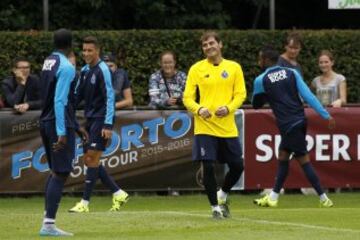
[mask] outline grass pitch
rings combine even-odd
[[[260,196],[254,194],[248,195],[235,194],[230,196],[232,218],[224,220],[213,220],[210,216],[210,209],[205,195],[189,195],[174,197],[144,196],[132,196],[121,212],[111,213],[107,211],[111,206],[111,196],[93,197],[90,207],[90,213],[82,214],[71,214],[66,212],[80,198],[67,197],[63,198],[57,219],[57,225],[67,231],[75,233],[74,239],[119,239],[148,240],[153,239],[160,240],[197,239],[201,240],[246,239],[252,239],[277,240],[281,239],[330,240],[360,239],[360,193],[342,193],[329,195],[335,204],[335,208],[327,209],[318,208],[318,197],[295,194],[288,194],[281,196],[278,208],[259,208],[252,203],[253,199]],[[42,219],[43,201],[42,197],[33,197],[29,198],[0,198],[0,239],[39,239],[38,234]]]

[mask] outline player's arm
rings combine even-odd
[[[266,96],[263,85],[263,80],[261,76],[258,76],[254,81],[253,87],[253,91],[252,102],[253,108],[258,109],[260,108],[267,102],[266,97]]]
[[[65,119],[65,107],[67,106],[68,102],[68,98],[70,86],[75,76],[75,70],[73,66],[68,65],[66,66],[60,67],[57,73],[57,80],[54,101],[54,105],[56,124],[56,131],[58,136],[65,136],[66,134]]]
[[[112,138],[111,137],[112,129],[113,125],[113,121],[115,112],[115,95],[112,84],[112,75],[108,67],[104,65],[100,65],[102,71],[104,83],[103,93],[105,97],[106,103],[106,111],[104,123],[104,127],[102,131],[102,136],[106,139]]]
[[[202,108],[202,106],[195,101],[196,99],[197,83],[196,81],[197,75],[192,66],[189,71],[185,86],[185,89],[183,95],[183,102],[185,107],[191,112],[195,115],[198,115],[199,113],[200,108]]]
[[[315,96],[310,90],[299,73],[298,72],[294,70],[295,78],[298,91],[303,99],[323,118],[327,120],[328,120],[328,127],[332,130],[335,126],[335,121],[330,115],[327,110],[323,107],[319,101]]]
[[[298,91],[299,92],[301,97],[316,111],[321,117],[325,119],[329,119],[330,117],[329,113],[328,112],[321,104],[314,94],[311,92],[309,88],[305,83],[303,79],[299,73],[295,71],[291,71],[295,74],[296,83]]]
[[[231,102],[227,105],[226,106],[229,112],[230,113],[235,112],[242,104],[246,98],[247,94],[244,77],[243,72],[240,65],[237,65],[235,73],[235,78],[233,92],[233,98]]]

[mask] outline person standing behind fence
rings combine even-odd
[[[115,94],[115,108],[118,109],[128,108],[133,106],[133,100],[131,86],[127,71],[126,70],[122,68],[118,68],[117,62],[115,56],[110,53],[109,54],[105,54],[102,59],[107,64],[111,71],[113,75],[113,82],[112,82]]]
[[[112,85],[112,76],[109,68],[104,61],[100,60],[100,44],[96,37],[90,36],[83,39],[83,57],[86,64],[82,69],[75,91],[77,104],[84,99],[84,112],[86,119],[86,130],[89,134],[89,141],[83,146],[84,154],[83,158],[87,169],[85,183],[85,188],[82,199],[72,208],[68,212],[79,213],[89,212],[89,204],[92,191],[95,186],[97,179],[100,178],[101,182],[111,191],[113,195],[111,211],[119,211],[121,206],[128,201],[129,195],[119,187],[100,162],[100,158],[105,150],[107,143],[111,138],[115,115],[115,100],[114,91]]]
[[[287,36],[284,42],[284,44],[285,52],[280,55],[278,60],[277,65],[294,69],[298,71],[302,76],[302,70],[301,66],[298,62],[297,59],[300,52],[303,44],[302,41],[300,34],[295,32],[290,32]]]
[[[335,72],[333,69],[334,63],[335,63],[333,55],[329,50],[322,50],[319,56],[318,61],[319,67],[322,74],[313,79],[312,83],[312,87],[315,91],[318,98],[323,105],[327,106],[329,105],[333,107],[340,107],[347,102],[347,97],[346,80],[344,76]]]
[[[55,221],[56,215],[61,198],[64,185],[72,169],[72,163],[75,156],[75,132],[77,124],[75,118],[75,111],[71,98],[73,97],[75,84],[74,85],[75,70],[74,66],[68,61],[67,56],[71,49],[72,43],[72,36],[70,31],[65,29],[60,29],[54,32],[54,43],[56,50],[50,56],[45,59],[42,69],[41,78],[41,82],[42,110],[40,118],[40,131],[46,154],[47,160],[51,173],[46,183],[45,190],[45,214],[40,232],[40,236],[71,236],[74,234],[63,231],[55,226]]]
[[[231,216],[228,206],[228,195],[231,189],[236,183],[240,177],[243,171],[243,166],[242,151],[238,136],[238,130],[235,121],[235,112],[242,104],[246,97],[246,91],[243,73],[241,67],[238,63],[222,58],[222,42],[216,32],[208,31],[201,36],[201,46],[206,58],[198,62],[191,66],[186,84],[183,100],[186,107],[194,116],[194,130],[193,159],[202,164],[203,172],[203,183],[211,206],[213,218],[218,219]],[[228,164],[229,170],[225,177],[224,184],[218,192],[214,169],[214,164],[216,160],[224,164]],[[197,93],[199,93],[199,101],[197,102]]]
[[[185,73],[176,69],[176,55],[171,51],[165,51],[160,54],[160,63],[161,69],[157,71],[150,76],[149,82],[149,86],[150,106],[157,108],[164,108],[174,106],[183,106],[182,100],[183,92],[185,87],[186,77]]]
[[[289,159],[292,154],[301,166],[306,177],[320,197],[320,207],[332,207],[333,203],[324,192],[322,188],[318,177],[311,164],[307,150],[306,137],[307,122],[302,101],[300,100],[300,96],[323,118],[327,120],[329,129],[335,128],[335,121],[323,107],[304,82],[298,71],[276,65],[279,55],[272,47],[264,47],[259,54],[259,65],[265,71],[254,80],[254,86],[252,102],[254,108],[258,109],[268,102],[276,118],[276,120],[281,136],[281,142],[279,147],[278,168],[277,174],[273,190],[262,198],[254,200],[254,203],[262,207],[276,207],[278,204],[279,193],[287,177],[289,169]]]

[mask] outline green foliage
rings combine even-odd
[[[198,39],[203,31],[197,30],[129,30],[127,31],[81,31],[74,33],[75,43],[75,51],[78,57],[78,67],[84,63],[80,60],[81,52],[81,38],[91,34],[97,36],[102,43],[105,51],[113,51],[119,47],[125,52],[127,57],[123,66],[128,70],[132,83],[135,101],[135,105],[147,105],[148,101],[147,87],[149,75],[159,68],[159,54],[166,49],[174,50],[178,57],[178,69],[187,72],[191,65],[203,57]],[[304,41],[304,45],[299,57],[299,61],[303,67],[305,80],[309,85],[313,78],[319,74],[317,63],[317,56],[321,49],[330,49],[335,54],[335,70],[346,77],[348,86],[348,102],[360,102],[360,86],[357,82],[360,78],[360,62],[357,51],[360,47],[360,32],[356,31],[330,30],[323,31],[301,31]],[[237,61],[242,65],[250,98],[252,88],[252,81],[260,72],[257,62],[258,51],[264,44],[271,44],[282,52],[282,41],[287,31],[247,31],[225,30],[220,32],[224,44],[223,57]],[[32,63],[34,72],[39,72],[44,58],[52,51],[51,34],[47,33],[30,31],[31,32],[0,32],[0,46],[2,50],[0,54],[0,80],[10,73],[10,68],[13,58],[17,56],[27,56]]]

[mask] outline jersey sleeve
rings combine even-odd
[[[238,65],[236,66],[235,75],[233,95],[233,98],[231,102],[227,105],[229,112],[233,112],[237,110],[242,104],[246,98],[247,94],[244,77],[243,72],[240,65]]]
[[[103,73],[103,78],[105,86],[106,106],[106,112],[104,124],[105,128],[110,129],[112,129],[115,109],[115,96],[114,91],[112,85],[112,76],[109,69],[108,68],[101,65],[102,75]]]
[[[194,71],[194,67],[191,67],[189,71],[185,86],[185,88],[183,96],[183,102],[185,106],[188,110],[194,114],[198,114],[198,112],[201,107],[201,105],[196,102],[196,91],[198,86],[197,85],[197,75],[195,69]]]
[[[316,111],[321,117],[325,119],[329,119],[330,117],[329,113],[327,111],[321,104],[317,98],[315,96],[310,90],[299,73],[296,71],[294,70],[292,71],[295,75],[296,83],[298,91],[299,92],[301,97]]]
[[[261,108],[266,102],[266,95],[263,84],[263,75],[262,75],[260,76],[259,76],[254,80],[253,89],[252,104],[255,109]]]
[[[56,125],[56,131],[58,136],[62,136],[66,135],[65,118],[65,107],[66,107],[68,103],[69,91],[71,83],[73,80],[75,76],[75,70],[73,66],[66,64],[66,65],[61,65],[56,74],[57,78],[57,80],[54,101],[54,106]]]

